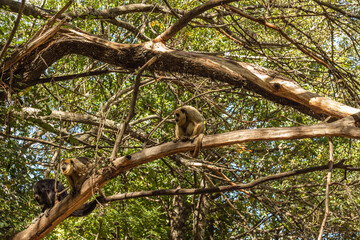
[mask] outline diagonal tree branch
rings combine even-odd
[[[185,14],[176,22],[160,35],[153,40],[154,43],[160,42],[165,43],[174,36],[178,32],[183,28],[186,27],[191,20],[197,17],[204,12],[210,9],[220,5],[236,1],[237,0],[211,0],[193,9]]]
[[[137,74],[134,86],[134,89],[130,105],[128,114],[116,138],[116,139],[111,157],[111,159],[115,159],[117,157],[117,153],[123,136],[129,124],[131,119],[134,117],[135,113],[135,107],[141,81],[141,77],[144,70],[155,62],[157,58],[158,57],[154,56],[140,68]]]

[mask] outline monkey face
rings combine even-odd
[[[36,193],[34,193],[34,198],[37,203],[41,206],[43,205],[42,196],[41,198],[40,194]]]
[[[175,120],[178,125],[181,126],[185,124],[187,120],[186,112],[187,111],[183,109],[180,109],[176,110],[174,114],[175,114]]]
[[[73,163],[72,159],[66,159],[61,162],[61,171],[65,176],[67,175],[71,175],[73,172]]]

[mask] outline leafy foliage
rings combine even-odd
[[[59,161],[67,157],[86,156],[96,159],[99,167],[107,165],[119,129],[103,127],[104,122],[92,123],[87,117],[111,120],[115,124],[123,123],[129,110],[136,74],[133,70],[121,69],[79,55],[68,55],[47,68],[41,78],[55,78],[50,83],[38,84],[13,95],[0,106],[0,238],[23,229],[41,212],[33,200],[32,185],[44,177],[55,177],[66,183],[65,178],[59,174]],[[359,19],[348,15],[358,12],[358,1],[331,1],[335,9],[330,8],[318,1],[280,1],[238,1],[231,5],[249,14],[277,26],[304,48],[327,62],[330,68],[320,64],[293,44],[277,31],[219,6],[194,19],[168,43],[169,47],[185,51],[204,52],[273,69],[295,80],[304,88],[356,108],[359,108]],[[122,141],[118,157],[173,140],[172,112],[179,105],[188,104],[200,109],[206,121],[206,131],[208,135],[244,129],[313,125],[317,121],[290,108],[264,99],[252,92],[210,79],[205,79],[187,74],[145,71],[135,109],[135,115]],[[201,167],[192,164],[187,154],[168,157],[149,163],[119,176],[107,184],[103,190],[107,196],[123,193],[162,189],[204,187],[200,183],[206,178],[208,187],[242,182],[247,183],[268,175],[314,166],[327,164],[329,157],[327,138],[316,138],[287,141],[252,142],[220,148],[204,150],[196,163],[203,163]],[[322,220],[326,180],[326,172],[316,172],[266,183],[248,190],[206,195],[206,238],[217,239],[316,238]],[[173,11],[169,10],[164,1],[87,1],[74,1],[69,10],[69,25],[114,42],[135,44],[154,38],[166,30],[185,12],[198,6],[200,1],[168,1]],[[99,207],[87,218],[68,218],[49,235],[48,239],[167,239],[171,233],[171,215],[174,211],[173,196],[157,196],[112,202]],[[324,237],[340,239],[354,239],[359,237],[359,194],[356,190],[360,180],[357,173],[335,170],[332,179],[330,212]],[[47,22],[47,16],[36,17],[24,16],[6,55],[8,57],[39,30],[40,26]],[[359,155],[357,141],[343,138],[333,138],[335,163],[346,157],[347,163],[356,166]],[[0,44],[5,43],[12,29],[16,14],[6,7],[0,6]],[[187,196],[186,203],[190,211],[186,218],[184,229],[185,237],[191,238],[200,196]],[[111,18],[101,11],[143,2],[153,7],[150,11],[138,6],[134,11],[122,12]],[[31,1],[32,5],[57,12],[66,1]],[[84,118],[69,121],[51,116],[54,111],[80,114]],[[105,70],[109,72],[77,78],[78,74]],[[40,113],[36,116],[24,113],[24,108],[39,109]],[[56,81],[55,77],[75,75],[68,80]],[[341,9],[349,14],[345,14],[335,8]],[[57,152],[61,157],[54,157]]]

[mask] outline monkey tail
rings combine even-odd
[[[70,216],[77,217],[83,217],[89,215],[95,208],[98,202],[101,203],[106,203],[106,201],[105,197],[101,196],[98,196],[96,199],[88,203],[86,203],[81,206],[70,215]]]
[[[204,134],[200,133],[202,134],[199,134],[196,140],[196,144],[195,148],[193,152],[192,153],[191,151],[192,157],[196,158],[198,155],[202,146],[202,142],[203,140]]]

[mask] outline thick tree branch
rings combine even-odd
[[[159,43],[154,45],[150,42],[148,43],[131,45],[114,43],[71,29],[61,29],[55,38],[51,38],[45,37],[48,41],[39,46],[36,51],[41,51],[41,56],[34,54],[27,54],[18,60],[14,73],[14,90],[19,91],[33,84],[46,69],[59,59],[69,54],[78,54],[86,56],[117,66],[123,67],[129,69],[135,69],[145,64],[151,58],[157,55],[158,59],[151,67],[150,70],[159,71],[176,72],[186,74],[190,74],[213,79],[231,84],[236,87],[244,88],[257,93],[274,102],[291,106],[306,114],[319,118],[329,115],[339,119],[359,112],[358,109],[352,108],[332,100],[307,91],[299,86],[296,82],[274,71],[242,62],[237,62],[219,57],[172,50]],[[11,74],[9,70],[4,72],[3,77],[5,83],[8,83]],[[4,98],[4,92],[0,92],[0,97]],[[30,49],[25,52],[30,53]]]

